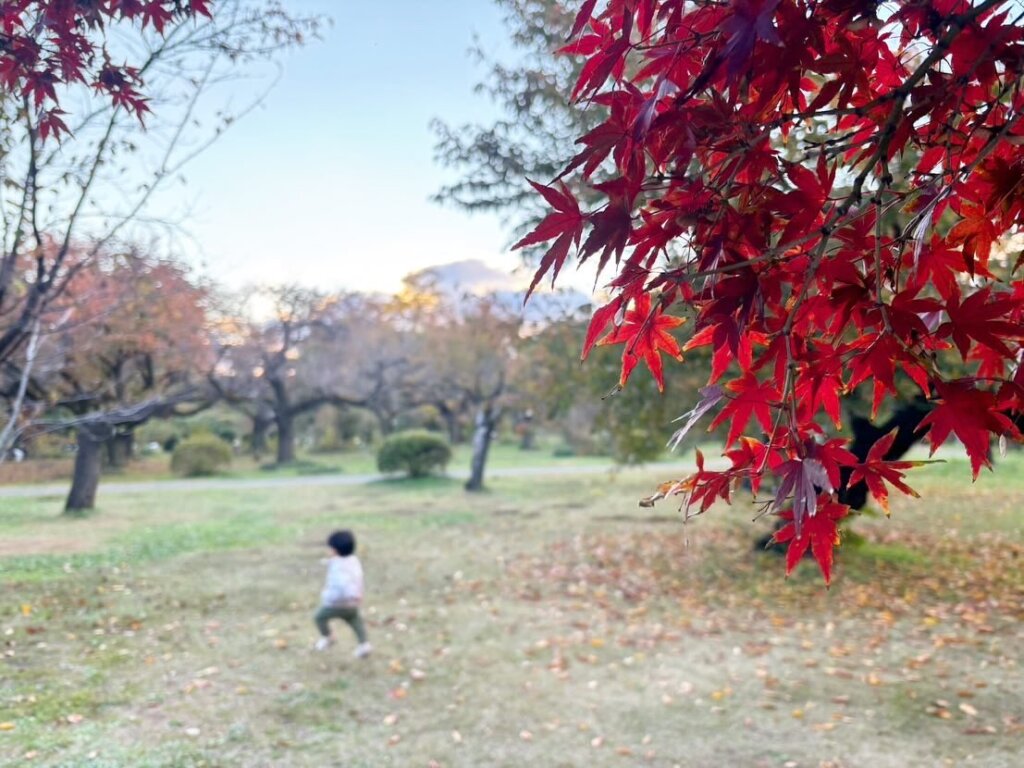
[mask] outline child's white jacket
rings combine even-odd
[[[352,555],[344,557],[336,556],[329,559],[326,579],[324,587],[321,593],[321,605],[332,607],[356,607],[362,602],[364,583],[362,566],[357,556]]]

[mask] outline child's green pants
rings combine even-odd
[[[331,634],[328,623],[332,619],[341,619],[349,625],[357,636],[359,643],[365,643],[367,639],[365,628],[358,609],[353,607],[337,607],[323,606],[315,613],[314,620],[321,635],[327,637]]]

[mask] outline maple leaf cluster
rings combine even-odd
[[[955,434],[969,456],[974,476],[988,463],[992,437],[1020,439],[1016,421],[1024,406],[1024,369],[1019,364],[1024,327],[1024,285],[1015,263],[999,261],[997,243],[1024,224],[1024,32],[1020,7],[1003,0],[821,0],[583,0],[564,54],[584,58],[572,98],[604,106],[609,117],[577,142],[581,149],[551,186],[536,185],[554,210],[519,246],[552,242],[534,280],[557,274],[570,256],[613,268],[610,302],[594,312],[584,354],[596,343],[623,344],[622,384],[642,359],[661,384],[663,352],[677,358],[698,347],[712,347],[713,369],[703,396],[675,440],[709,412],[712,426],[728,423],[724,469],[699,468],[695,475],[666,485],[658,494],[682,494],[700,512],[744,482],[757,491],[764,476],[773,476],[776,493],[766,507],[790,521],[775,538],[789,544],[788,572],[808,547],[829,581],[838,522],[849,512],[840,490],[860,481],[885,509],[889,486],[911,493],[901,477],[911,462],[886,461],[882,442],[861,462],[827,431],[841,428],[840,398],[862,384],[872,390],[873,412],[911,386],[935,405],[922,425],[933,449]],[[597,192],[601,204],[583,211],[563,179],[570,177]],[[681,345],[668,333],[689,317]]]
[[[142,74],[137,67],[115,62],[105,43],[105,29],[119,23],[135,24],[144,29],[151,28],[161,35],[169,24],[195,16],[211,17],[212,0],[4,0],[0,5],[0,85],[6,93],[15,94],[29,107],[38,113],[37,127],[41,137],[58,136],[69,131],[61,116],[59,92],[68,85],[84,84],[109,97],[111,103],[141,118],[150,109],[142,92]]]

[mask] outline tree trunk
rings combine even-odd
[[[65,514],[72,514],[93,509],[101,471],[101,449],[104,441],[99,439],[86,428],[80,428],[77,432],[77,450],[75,459],[72,484],[65,507]]]
[[[520,434],[520,450],[525,451],[534,450],[535,446],[535,442],[534,415],[532,409],[528,409],[523,414],[519,422],[518,427]]]
[[[259,459],[267,452],[268,444],[268,432],[274,420],[260,417],[253,417],[253,424],[250,439],[250,449],[254,458]]]
[[[279,413],[276,418],[277,428],[277,446],[276,463],[280,465],[290,463],[295,460],[295,441],[294,416],[289,413]]]
[[[112,468],[117,469],[123,468],[128,464],[132,457],[133,452],[134,434],[130,431],[118,433],[109,438],[105,443],[107,458],[107,465]]]
[[[471,474],[465,485],[466,491],[483,491],[483,480],[486,461],[489,448],[497,421],[498,414],[487,404],[479,408],[476,417],[472,445]]]
[[[444,422],[449,441],[453,446],[462,442],[462,436],[461,427],[457,413],[446,407],[439,407],[438,410]]]

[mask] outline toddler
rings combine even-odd
[[[334,641],[329,625],[330,619],[341,619],[349,625],[357,636],[358,642],[354,655],[358,658],[366,657],[372,651],[359,610],[363,595],[363,573],[361,563],[355,554],[356,544],[354,535],[348,529],[333,532],[326,541],[333,553],[329,560],[325,584],[321,594],[321,606],[313,618],[321,635],[316,644],[316,650],[326,650]]]

